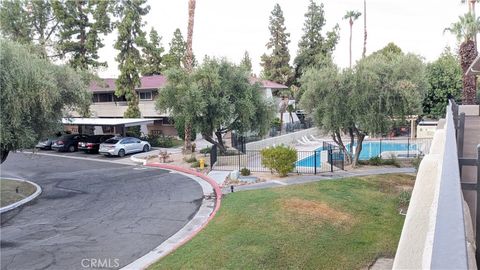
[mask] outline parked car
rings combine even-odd
[[[59,138],[47,138],[40,140],[35,147],[36,148],[44,150],[51,150],[52,145],[53,141],[57,140]]]
[[[90,135],[80,134],[66,134],[68,135],[63,135],[55,140],[52,145],[51,148],[54,150],[59,151],[63,151],[74,152],[78,150],[78,143],[81,142],[88,140],[89,136]]]
[[[99,153],[108,156],[118,156],[122,157],[126,154],[134,153],[139,152],[147,152],[151,149],[151,145],[147,141],[143,141],[140,139],[133,137],[126,137],[122,138],[118,137],[114,137],[105,141],[104,143],[100,144]]]
[[[80,141],[78,144],[78,150],[81,150],[87,153],[98,153],[100,144],[104,142],[109,139],[114,137],[114,135],[108,135],[102,134],[104,135],[95,135],[91,136],[85,141]]]

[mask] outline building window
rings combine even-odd
[[[98,94],[93,94],[93,102],[112,102],[113,100],[113,94],[111,93],[100,93]]]
[[[142,100],[152,100],[152,92],[150,91],[146,91],[144,92],[139,92],[139,99]]]

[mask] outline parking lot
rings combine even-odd
[[[80,157],[89,156],[102,159],[106,157],[81,153],[58,153],[51,151],[40,151],[51,155],[12,153],[0,167],[0,177],[28,179],[40,185],[43,191],[39,197],[14,215],[2,220],[1,228],[0,255],[1,269],[86,269],[85,263],[92,259],[114,262],[111,268],[121,268],[147,253],[181,229],[195,214],[201,205],[203,194],[201,186],[193,180],[183,175],[153,168],[69,158],[60,158],[64,155]],[[122,160],[118,158],[107,158],[114,160]]]
[[[123,157],[113,156],[105,156],[101,154],[96,154],[86,153],[82,151],[70,152],[60,152],[53,150],[43,150],[37,149],[36,148],[35,153],[51,155],[62,157],[75,157],[82,158],[95,159],[111,161],[128,161],[133,154],[128,154]],[[26,152],[33,152],[33,150],[30,150]]]

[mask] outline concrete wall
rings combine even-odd
[[[123,117],[124,113],[128,107],[126,102],[100,102],[96,103],[91,103],[90,109],[96,117]],[[139,107],[142,117],[148,118],[149,117],[155,117],[166,116],[165,114],[161,114],[155,110],[155,101],[139,101]]]
[[[269,146],[283,144],[287,145],[296,144],[298,140],[302,138],[303,136],[316,135],[320,133],[319,129],[314,127],[314,128],[307,129],[295,132],[290,133],[275,137],[268,138],[260,141],[252,142],[246,144],[246,150],[259,150]]]
[[[434,135],[430,151],[421,162],[412,194],[408,211],[403,228],[394,262],[393,269],[476,269],[473,242],[474,237],[470,215],[461,191],[454,123],[451,108],[448,106],[445,124],[439,126]]]

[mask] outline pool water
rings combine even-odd
[[[409,150],[413,151],[418,149],[416,144],[406,143],[371,141],[367,142],[363,142],[362,145],[363,147],[359,157],[360,160],[367,160],[373,157],[380,156],[380,153],[386,151],[405,151]],[[321,167],[321,151],[324,149],[321,147],[316,149],[315,155],[311,155],[305,158],[301,159],[296,162],[296,166],[303,167]],[[346,147],[348,150],[350,144],[347,144]],[[354,150],[356,146],[354,143]]]
[[[417,150],[417,144],[405,143],[372,141],[362,142],[362,150],[359,157],[360,160],[367,160],[373,157],[381,156],[380,155],[381,152],[390,151],[412,151]],[[345,145],[348,151],[350,144]],[[356,144],[353,145],[355,150]]]

